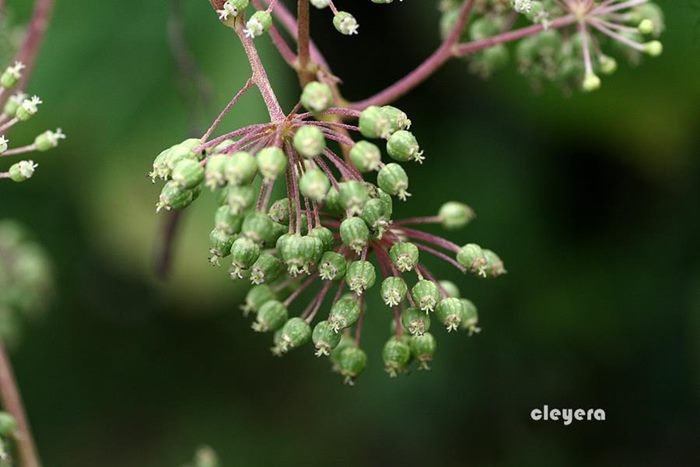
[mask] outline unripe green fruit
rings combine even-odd
[[[301,177],[299,181],[299,189],[303,195],[314,201],[321,202],[323,201],[330,188],[330,181],[323,171],[319,169],[311,169],[306,171]]]
[[[350,295],[345,295],[338,300],[332,307],[329,315],[328,322],[335,332],[338,332],[353,325],[359,318],[361,312],[360,307],[356,299]]]
[[[352,181],[344,182],[339,184],[339,202],[343,209],[347,211],[351,215],[355,215],[361,213],[363,206],[369,199],[369,194],[365,183],[353,180]]]
[[[398,276],[390,276],[383,280],[381,287],[381,295],[384,302],[387,306],[392,307],[398,306],[405,298],[408,290],[408,287],[403,279]]]
[[[375,145],[367,141],[359,141],[350,149],[350,159],[354,167],[359,171],[363,173],[369,172],[379,169],[381,162],[381,150]]]
[[[229,255],[234,239],[233,235],[221,229],[216,228],[211,231],[209,238],[210,248],[209,252],[212,256],[210,260],[212,264],[219,265],[219,259]]]
[[[401,314],[401,321],[404,329],[406,329],[411,335],[418,336],[422,335],[429,330],[431,321],[429,314],[415,307],[408,307]]]
[[[254,180],[258,170],[258,161],[248,152],[239,151],[230,156],[227,156],[227,160],[224,171],[226,179],[230,185],[245,185],[250,184]]]
[[[333,105],[334,100],[331,88],[327,84],[314,81],[312,81],[305,86],[301,96],[301,102],[304,107],[311,112],[318,113],[323,112]]]
[[[412,355],[419,363],[419,369],[425,370],[429,370],[429,364],[432,360],[436,349],[436,341],[433,335],[427,332],[420,336],[413,336],[410,343]]]
[[[372,287],[376,280],[376,272],[374,266],[368,261],[360,260],[362,261],[353,261],[348,266],[346,274],[346,282],[351,290],[358,295],[362,295],[364,291]]]
[[[471,243],[462,247],[457,254],[457,261],[469,271],[485,277],[486,273],[485,269],[487,262],[483,250],[479,245]]]
[[[272,221],[267,214],[259,212],[251,212],[245,216],[242,225],[242,235],[250,239],[258,244],[263,244],[269,233],[272,228]]]
[[[342,279],[345,275],[347,267],[347,263],[344,256],[338,253],[330,251],[326,251],[323,255],[319,263],[318,272],[319,270],[319,277],[323,280],[328,280],[333,281]]]
[[[263,304],[258,311],[256,321],[252,326],[255,331],[260,332],[264,332],[275,331],[279,329],[286,323],[288,316],[287,308],[283,303],[276,300],[272,300]]]
[[[337,360],[337,366],[340,373],[344,378],[344,382],[350,385],[354,384],[354,381],[365,368],[367,361],[367,356],[364,351],[357,347],[351,346],[343,349],[339,354]]]
[[[245,315],[251,312],[256,312],[266,303],[277,298],[273,290],[269,285],[264,284],[252,287],[248,292],[245,299],[245,304],[241,307]]]
[[[384,362],[385,370],[389,375],[391,377],[395,377],[404,372],[411,358],[411,351],[409,345],[401,339],[392,336],[385,344],[382,355]]]
[[[237,215],[245,211],[252,206],[255,201],[256,194],[252,186],[248,185],[243,186],[229,186],[227,192],[227,202],[232,214]]]
[[[258,168],[262,176],[267,180],[274,180],[286,171],[288,163],[287,157],[281,149],[277,147],[267,147],[258,152],[257,157]]]
[[[370,232],[367,226],[363,220],[357,217],[352,217],[344,220],[340,226],[340,235],[342,242],[356,253],[360,254],[368,245],[369,236]]]
[[[288,320],[281,329],[281,341],[279,345],[279,349],[281,353],[285,353],[293,349],[303,346],[311,340],[312,331],[308,323],[304,320],[298,317],[295,317]]]
[[[341,339],[342,335],[336,332],[329,321],[320,321],[314,328],[312,335],[312,339],[316,349],[315,355],[318,356],[326,355],[326,356],[330,355],[331,351],[337,347]]]
[[[474,212],[470,207],[465,204],[457,202],[447,202],[440,208],[438,216],[441,220],[443,227],[449,230],[455,230],[465,226],[475,217]]]
[[[464,304],[460,299],[448,297],[440,301],[436,309],[435,313],[439,321],[444,324],[448,332],[455,331],[459,328],[466,316],[466,312]]]
[[[232,264],[229,271],[232,279],[243,278],[243,273],[249,269],[259,257],[260,253],[260,246],[249,238],[245,237],[238,237],[233,243],[231,248]]]
[[[399,164],[391,163],[384,166],[379,172],[377,181],[380,188],[388,194],[395,196],[404,201],[410,195],[407,191],[409,185],[407,174]]]
[[[358,123],[361,134],[365,137],[374,139],[379,138],[388,139],[391,135],[392,128],[390,118],[380,107],[374,106],[370,106],[361,112]]]
[[[407,272],[413,270],[417,265],[419,261],[419,250],[415,244],[408,242],[398,242],[392,246],[389,253],[392,261],[396,268],[401,272]]]
[[[226,183],[225,168],[229,158],[228,156],[222,154],[218,154],[209,157],[205,169],[205,185],[212,190],[223,187]]]
[[[215,216],[215,228],[224,232],[230,235],[232,235],[240,232],[243,221],[243,216],[239,214],[233,214],[229,205],[225,205],[218,207]]]
[[[157,206],[157,211],[163,209],[167,210],[176,209],[182,209],[191,204],[194,199],[194,194],[192,190],[184,189],[176,181],[169,181],[164,186],[161,192]]]
[[[412,289],[412,294],[417,306],[422,310],[427,312],[434,310],[440,300],[440,294],[438,286],[435,282],[428,280],[419,280]]]
[[[399,130],[392,134],[387,143],[387,151],[390,157],[397,161],[401,162],[414,161],[422,163],[425,158],[415,137],[411,132],[404,130]]]
[[[204,179],[204,168],[195,160],[186,159],[177,163],[174,168],[172,174],[172,180],[177,183],[182,187],[186,189],[191,189],[201,184]]]
[[[268,253],[261,253],[251,268],[250,280],[253,284],[258,285],[271,282],[278,278],[282,272],[284,268],[283,264],[280,259],[273,255]]]
[[[282,224],[287,225],[289,222],[289,199],[285,197],[281,199],[274,202],[270,208],[268,214],[273,221]]]
[[[298,128],[294,136],[293,141],[294,147],[298,153],[307,158],[313,158],[322,154],[326,148],[326,142],[323,134],[321,130],[318,126],[310,125],[305,125]]]
[[[353,35],[358,33],[359,26],[356,20],[352,14],[343,11],[339,11],[339,12],[335,14],[333,20],[333,24],[337,31],[345,35]]]
[[[258,37],[270,29],[272,22],[272,17],[270,12],[263,10],[255,12],[246,23],[246,36],[253,38]]]

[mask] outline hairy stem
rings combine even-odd
[[[298,35],[297,40],[299,68],[299,76],[302,86],[314,79],[314,73],[309,71],[310,57],[310,4],[308,0],[297,0],[297,23]]]
[[[17,423],[17,433],[15,437],[19,461],[17,466],[24,467],[40,467],[40,462],[39,457],[35,447],[29,424],[25,414],[21,397],[17,388],[11,364],[5,350],[4,343],[0,339],[0,401],[4,409],[14,417]]]

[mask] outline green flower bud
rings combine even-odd
[[[330,188],[330,181],[323,171],[319,169],[309,169],[311,170],[306,170],[299,180],[299,189],[303,195],[314,201],[321,202],[323,201]]]
[[[218,208],[215,215],[215,228],[224,232],[230,235],[232,235],[240,232],[243,221],[243,216],[231,212],[231,206],[225,205]]]
[[[272,220],[266,214],[259,212],[251,212],[245,216],[242,225],[242,235],[261,245],[269,234],[269,233],[272,228]]]
[[[284,234],[288,233],[288,226],[272,221],[270,230],[266,234],[264,240],[264,245],[271,247],[271,246],[275,245],[279,238]]]
[[[345,245],[352,249],[355,253],[360,254],[368,246],[369,234],[369,229],[363,220],[357,217],[350,217],[343,221],[340,226],[340,236],[343,243]]]
[[[209,157],[205,169],[205,185],[212,190],[223,187],[226,183],[225,170],[229,157],[222,154],[218,154]]]
[[[408,288],[402,277],[395,276],[385,278],[381,285],[381,295],[384,302],[387,306],[392,307],[398,306],[403,301],[407,294]]]
[[[245,303],[241,307],[245,315],[251,312],[257,312],[264,304],[277,298],[273,290],[269,285],[264,284],[252,287],[248,292],[245,299]]]
[[[309,234],[309,236],[317,238],[321,241],[321,253],[327,251],[332,250],[335,242],[334,235],[332,231],[325,227],[322,226],[313,228]]]
[[[225,177],[229,184],[234,186],[251,184],[258,172],[258,161],[248,152],[239,151],[228,157],[224,170]]]
[[[486,262],[485,270],[487,277],[497,277],[502,275],[507,272],[504,267],[503,263],[499,256],[494,252],[484,248],[483,252]]]
[[[296,234],[290,235],[283,235],[277,243],[277,248],[283,260],[287,266],[288,272],[291,276],[297,276],[303,272],[308,274],[313,266],[317,263],[321,256],[323,248],[323,242],[318,238],[310,236],[303,236]]]
[[[368,261],[361,260],[359,261],[353,261],[348,265],[346,273],[346,282],[351,290],[358,295],[362,295],[364,291],[372,287],[376,280],[376,272],[374,266]]]
[[[284,152],[279,147],[267,147],[258,152],[257,159],[259,170],[262,176],[267,180],[274,180],[279,176],[283,174],[287,168],[288,160]]]
[[[17,182],[23,182],[32,178],[38,165],[29,159],[28,161],[21,161],[14,164],[10,167],[9,172],[9,177],[12,181]]]
[[[356,20],[352,14],[342,11],[338,11],[334,16],[333,20],[333,24],[337,31],[345,35],[351,35],[358,34],[358,30],[359,26]]]
[[[315,7],[319,9],[322,9],[328,7],[330,3],[330,0],[310,0],[310,3]]]
[[[230,253],[231,248],[235,238],[229,233],[223,230],[215,228],[211,232],[209,237],[210,245],[210,249],[209,251],[211,255],[210,260],[211,264],[219,265],[219,259],[228,256]]]
[[[404,372],[411,358],[411,351],[409,345],[401,339],[392,336],[386,343],[383,349],[383,358],[386,372],[388,373],[390,377],[395,377]]]
[[[358,123],[361,134],[367,138],[379,138],[388,139],[391,135],[393,129],[391,123],[389,116],[379,107],[375,106],[370,106],[361,112]]]
[[[311,340],[312,332],[308,323],[304,320],[298,317],[295,317],[288,320],[281,329],[281,337],[279,345],[279,350],[281,353],[285,353],[293,349],[303,346]]]
[[[275,331],[281,328],[286,322],[288,318],[288,312],[286,307],[283,303],[276,300],[272,300],[264,303],[258,310],[256,320],[252,327],[256,332],[262,332]]]
[[[387,151],[390,157],[400,162],[415,161],[421,163],[425,160],[425,158],[415,137],[411,132],[404,130],[399,130],[392,134],[387,143]]]
[[[326,148],[326,142],[323,134],[321,130],[318,126],[310,125],[303,125],[297,129],[293,139],[293,144],[298,153],[307,158],[313,158],[322,154]]]
[[[448,332],[455,331],[457,330],[467,314],[463,302],[459,299],[450,297],[442,300],[438,305],[435,313],[439,321],[445,325]]]
[[[360,307],[358,302],[352,295],[344,295],[332,306],[328,320],[331,327],[335,332],[338,332],[353,325],[359,319],[360,313]]]
[[[343,349],[339,352],[336,364],[340,373],[344,378],[344,384],[353,385],[354,381],[365,368],[367,361],[367,356],[365,352],[359,348],[354,346],[350,346]]]
[[[653,57],[656,57],[662,54],[663,50],[663,46],[660,41],[654,40],[644,44],[644,52]]]
[[[15,86],[22,76],[22,71],[25,67],[24,63],[19,62],[15,62],[15,64],[7,67],[0,77],[0,84],[3,88],[7,89],[11,88]]]
[[[319,357],[323,355],[330,356],[331,351],[337,347],[341,339],[341,334],[336,332],[330,322],[325,320],[319,322],[314,328],[312,335],[312,340],[316,349],[315,355]]]
[[[345,275],[347,267],[347,263],[345,257],[338,253],[330,251],[326,251],[323,255],[319,263],[318,272],[319,272],[319,276],[322,280],[333,281],[342,279]]]
[[[455,283],[448,281],[444,280],[439,282],[440,289],[449,297],[458,298],[462,297],[460,291]]]
[[[429,364],[432,360],[436,349],[436,341],[432,334],[427,332],[419,336],[413,336],[410,341],[411,351],[413,356],[419,363],[419,369],[424,370],[429,370]]]
[[[245,35],[250,38],[255,38],[260,36],[264,33],[269,30],[272,25],[272,17],[270,12],[263,10],[255,12],[246,23]]]
[[[324,206],[327,211],[333,214],[338,214],[338,215],[343,213],[343,208],[340,201],[340,196],[339,191],[334,187],[332,185],[328,192],[324,201]]]
[[[289,201],[286,197],[281,199],[274,202],[270,208],[268,215],[273,221],[281,224],[288,225],[289,221]]]
[[[23,100],[16,110],[15,117],[20,121],[27,121],[34,115],[38,112],[38,105],[42,104],[42,101],[36,96],[31,97]]]
[[[412,122],[404,112],[397,108],[392,106],[387,105],[381,108],[385,115],[389,119],[390,125],[390,131],[393,133],[402,130],[406,130],[410,129]]]
[[[431,321],[429,314],[415,307],[408,307],[401,314],[401,321],[403,326],[411,335],[416,336],[422,335],[429,330]]]
[[[468,331],[470,336],[474,334],[474,333],[478,333],[482,330],[478,327],[478,312],[476,306],[470,300],[466,299],[461,299],[462,303],[464,307],[464,315],[463,319],[461,323],[461,328]]]
[[[42,152],[47,151],[54,148],[58,146],[60,140],[67,138],[60,128],[55,131],[46,131],[38,135],[35,139],[34,143],[36,150]]]
[[[177,182],[171,181],[165,184],[161,192],[157,206],[157,212],[163,209],[167,210],[176,209],[182,209],[191,204],[194,199],[194,194],[192,190],[184,189]]]
[[[278,278],[284,269],[283,264],[280,259],[273,255],[268,253],[261,253],[251,268],[250,280],[253,285],[258,285],[271,282]]]
[[[365,183],[353,180],[353,181],[344,182],[339,184],[339,202],[343,209],[351,215],[353,215],[361,213],[363,207],[370,197]]]
[[[26,94],[20,92],[9,97],[3,109],[4,114],[10,117],[14,117],[19,107],[23,101],[27,98]]]
[[[199,162],[192,160],[186,159],[177,163],[174,168],[172,174],[172,180],[177,183],[182,187],[186,189],[191,189],[201,184],[204,179],[204,169]]]
[[[301,96],[301,104],[308,110],[315,113],[323,112],[330,108],[333,104],[334,100],[331,88],[326,84],[315,81],[311,81],[305,86]]]
[[[10,414],[4,411],[0,411],[0,436],[4,437],[8,437],[13,436],[17,429],[17,423],[14,417]]]
[[[609,56],[605,55],[600,55],[599,60],[600,71],[607,75],[613,74],[617,69],[617,61],[613,58]]]
[[[449,230],[455,230],[466,226],[475,216],[474,212],[470,207],[465,204],[457,202],[447,202],[440,208],[438,216],[441,220],[443,227]]]
[[[237,215],[245,211],[253,205],[256,199],[256,195],[253,187],[249,185],[243,186],[229,186],[227,192],[227,199],[228,205],[232,214]]]
[[[585,75],[581,85],[583,91],[589,92],[594,91],[599,89],[601,85],[601,81],[599,77],[591,72]]]
[[[426,312],[434,310],[440,300],[440,292],[436,283],[429,280],[419,280],[412,289],[412,294],[417,306],[422,310]]]
[[[394,163],[386,164],[379,172],[378,177],[378,185],[382,190],[391,195],[399,197],[401,200],[405,201],[411,194],[407,192],[408,186],[408,176],[402,167],[398,164]]]
[[[243,278],[243,273],[249,269],[253,265],[260,255],[260,247],[257,243],[246,237],[238,237],[233,243],[231,248],[232,264],[229,271],[232,279]]]
[[[413,270],[417,265],[419,261],[419,250],[415,244],[408,242],[396,242],[391,248],[389,253],[393,263],[400,272],[407,272]]]
[[[390,224],[390,214],[387,213],[386,204],[383,199],[373,198],[364,204],[360,217],[376,234],[380,240],[384,232]]]
[[[381,163],[381,150],[375,145],[367,141],[358,141],[351,149],[349,155],[353,166],[359,171],[364,173],[373,171],[378,169]]]
[[[487,275],[485,270],[487,263],[483,250],[479,245],[471,243],[462,247],[457,254],[457,261],[469,271],[473,273],[476,273],[484,277]]]

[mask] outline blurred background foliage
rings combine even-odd
[[[469,75],[464,62],[454,62],[399,104],[410,114],[429,163],[411,169],[413,199],[402,212],[432,214],[445,199],[463,199],[480,215],[470,228],[451,237],[460,244],[472,239],[496,249],[506,261],[510,273],[504,280],[480,282],[443,268],[439,274],[458,282],[480,309],[484,333],[471,339],[461,335],[442,340],[432,371],[390,381],[382,372],[380,348],[388,332],[389,313],[375,301],[363,339],[371,360],[357,387],[347,388],[307,349],[278,360],[270,355],[268,337],[254,334],[238,309],[243,291],[229,282],[225,271],[208,266],[206,255],[213,200],[204,198],[185,214],[172,279],[164,284],[153,276],[153,256],[163,218],[153,212],[158,189],[145,177],[154,156],[162,149],[189,136],[193,122],[168,42],[169,1],[59,1],[30,90],[44,98],[43,112],[12,135],[17,143],[59,123],[70,137],[58,150],[41,156],[39,172],[31,183],[0,185],[0,216],[24,222],[53,257],[57,288],[54,306],[40,321],[27,324],[22,342],[12,357],[45,464],[50,467],[183,465],[201,442],[215,446],[225,466],[327,465],[552,466],[692,466],[700,459],[700,222],[697,206],[700,195],[700,4],[694,0],[660,0],[668,16],[664,56],[633,68],[626,65],[595,94],[566,96],[552,87],[535,93],[512,65],[487,82]],[[357,15],[363,33],[350,39],[334,34],[328,17],[315,15],[314,30],[350,98],[362,98],[400,77],[432,51],[438,40],[437,2],[407,2],[384,6],[340,1]],[[195,124],[207,125],[249,75],[239,44],[217,21],[207,1],[183,1],[186,40],[213,89],[211,103]],[[529,410],[544,404],[559,407],[604,407],[606,423],[532,423]],[[300,90],[266,38],[258,42],[285,108],[292,107]],[[265,110],[254,92],[225,121],[230,128],[265,119]],[[31,1],[9,1],[15,20],[28,18]]]

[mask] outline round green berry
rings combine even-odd
[[[402,339],[396,337],[392,337],[385,344],[382,355],[384,362],[385,370],[389,375],[391,377],[395,377],[404,372],[411,358],[411,351],[409,345]]]
[[[377,170],[381,164],[381,152],[379,148],[371,142],[365,141],[358,141],[351,149],[349,155],[353,166],[359,171],[364,173]]]
[[[286,323],[288,316],[288,312],[286,307],[282,302],[275,300],[270,300],[263,304],[257,312],[256,321],[252,326],[255,331],[260,332],[264,332],[275,331],[279,329]]]
[[[298,153],[307,158],[313,158],[322,154],[326,148],[326,142],[323,134],[320,128],[314,125],[303,125],[297,129],[293,139],[293,145]]]
[[[341,339],[342,335],[336,332],[330,322],[325,320],[317,323],[312,334],[312,340],[316,349],[315,355],[318,356],[326,355],[326,356],[330,355],[331,351],[337,347]]]
[[[359,304],[356,298],[350,295],[345,295],[338,300],[332,307],[328,319],[330,325],[336,333],[353,325],[359,318],[361,312]]]
[[[465,226],[475,217],[474,212],[470,207],[465,204],[457,202],[448,202],[443,204],[439,211],[438,216],[442,223],[443,227],[449,230],[455,230]]]
[[[404,329],[406,329],[411,335],[418,336],[422,335],[429,330],[431,321],[429,314],[415,307],[408,307],[401,314],[401,321]]]
[[[433,311],[440,300],[440,292],[436,283],[429,280],[422,279],[415,284],[411,292],[417,306],[424,311]]]
[[[392,307],[398,306],[405,298],[408,290],[408,287],[403,279],[398,276],[390,276],[383,280],[381,287],[381,293],[382,299],[387,306]]]
[[[331,88],[326,84],[315,81],[311,81],[305,86],[301,96],[301,104],[308,110],[315,113],[323,112],[333,105],[334,100]]]
[[[389,252],[391,260],[396,268],[401,272],[407,272],[413,270],[417,265],[419,261],[419,249],[415,244],[408,242],[396,242],[391,248]]]
[[[380,188],[388,194],[395,196],[404,201],[410,195],[407,191],[409,184],[407,175],[403,168],[398,163],[391,163],[386,165],[379,171],[377,180]]]
[[[368,261],[361,260],[359,261],[353,261],[348,265],[345,278],[350,289],[358,295],[362,295],[364,291],[372,287],[376,280],[376,272],[374,266]]]
[[[397,161],[401,162],[414,161],[422,163],[425,158],[415,137],[411,132],[404,130],[399,130],[392,134],[387,143],[387,151],[390,157]]]

